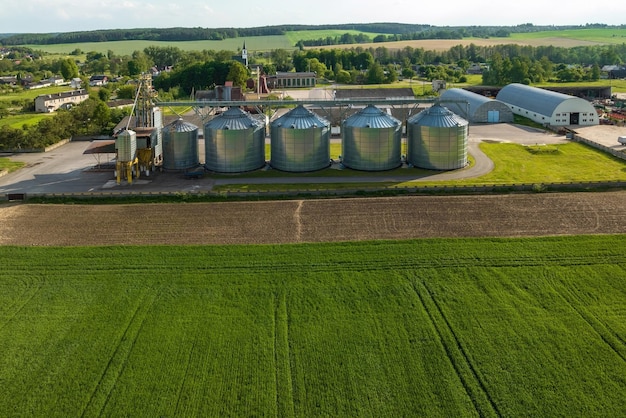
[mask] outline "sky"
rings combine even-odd
[[[362,0],[358,1],[318,0],[311,1],[285,0],[212,0],[208,1],[186,0],[12,0],[9,8],[4,0],[0,10],[0,33],[36,33],[65,32],[104,29],[184,27],[200,27],[209,28],[230,27],[241,28],[287,24],[323,24],[387,22],[417,24],[428,24],[436,26],[504,26],[531,23],[537,25],[583,25],[589,23],[600,23],[618,25],[626,23],[626,1],[597,3],[587,0],[550,1],[536,0],[501,2],[490,0],[450,0],[446,2],[407,0]]]

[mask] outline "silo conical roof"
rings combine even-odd
[[[205,128],[216,130],[244,130],[252,128],[255,129],[263,126],[263,123],[255,119],[247,113],[237,107],[231,107],[225,112],[216,117],[205,124]]]
[[[457,115],[451,111],[449,109],[438,104],[436,104],[410,118],[406,123],[413,124],[419,123],[422,126],[446,128],[468,125],[468,121]]]
[[[402,124],[399,120],[389,115],[373,105],[368,105],[367,107],[347,118],[344,122],[344,127],[361,128],[394,128]]]
[[[199,128],[195,125],[185,121],[181,118],[180,118],[163,128],[167,130],[167,131],[180,133],[187,132],[192,132]]]
[[[302,105],[298,105],[298,106],[282,116],[273,121],[271,125],[272,128],[282,128],[303,129],[327,127],[330,123],[313,112],[307,109]]]

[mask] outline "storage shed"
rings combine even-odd
[[[503,87],[497,95],[496,99],[506,104],[514,114],[523,116],[543,125],[560,126],[576,125],[585,126],[599,124],[599,117],[595,109],[590,102],[580,98],[543,89],[515,83]]]
[[[458,88],[453,88],[443,92],[440,97],[440,103],[456,114],[470,122],[475,123],[492,123],[513,122],[514,117],[510,108],[505,104],[501,102],[470,91]]]

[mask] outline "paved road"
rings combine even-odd
[[[389,176],[379,173],[374,176],[365,173],[361,176],[349,177],[299,177],[250,179],[236,176],[214,179],[209,176],[201,179],[186,179],[179,173],[156,173],[151,176],[134,180],[132,186],[123,181],[121,185],[116,184],[113,170],[98,171],[92,169],[98,162],[93,154],[83,154],[90,144],[89,142],[73,142],[60,147],[48,153],[9,155],[13,159],[25,162],[27,166],[17,171],[0,177],[0,195],[11,193],[39,194],[44,193],[76,193],[104,191],[114,193],[170,191],[193,192],[203,192],[210,191],[214,185],[234,184],[277,183],[306,183],[391,182],[446,180],[477,177],[490,172],[493,168],[493,163],[479,148],[479,142],[487,141],[515,142],[525,144],[548,143],[565,143],[564,137],[529,128],[505,124],[497,125],[474,125],[470,126],[469,153],[475,158],[475,165],[468,168],[430,175],[414,174],[410,168],[406,168],[406,175],[395,172]],[[108,156],[100,155],[101,162],[106,162]]]

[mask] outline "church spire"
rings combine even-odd
[[[243,46],[241,54],[241,57],[246,67],[248,66],[248,57],[245,40],[244,41]]]

